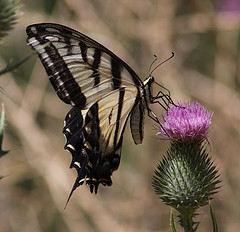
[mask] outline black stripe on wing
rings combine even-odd
[[[101,55],[101,51],[99,49],[95,49],[95,51],[93,57],[94,59],[92,67],[93,73],[90,77],[94,77],[94,86],[95,86],[99,85],[100,81],[100,76],[98,71],[99,63],[100,65]]]
[[[123,89],[119,89],[119,98],[118,103],[119,101],[118,107],[117,118],[116,122],[116,126],[114,138],[114,147],[116,147],[118,141],[117,140],[119,132],[120,122],[120,120],[122,116],[123,101],[124,99],[125,90],[122,88]]]
[[[114,90],[117,89],[121,86],[121,73],[123,68],[121,64],[115,60],[113,59],[111,59],[111,70],[113,78],[112,77],[113,87]]]
[[[80,48],[83,61],[87,63],[88,62],[87,55],[87,48],[86,44],[81,41],[80,40],[79,45]]]
[[[50,77],[50,81],[58,95],[61,100],[70,105],[72,101],[76,105],[85,105],[86,101],[85,97],[82,93],[81,88],[75,80],[67,65],[62,57],[63,57],[52,43],[49,43],[49,40],[39,33],[34,34],[32,30],[37,28],[38,32],[44,31],[41,27],[35,28],[27,27],[27,33],[30,38],[35,38],[34,43],[30,43],[28,39],[28,44],[34,49],[38,51],[39,55],[38,55],[47,73]],[[68,37],[62,37],[64,43],[70,44]],[[69,46],[68,53],[71,53],[71,50]]]

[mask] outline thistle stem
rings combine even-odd
[[[196,227],[195,229],[193,228],[196,223],[194,222],[193,221],[193,217],[195,216],[194,211],[181,211],[179,215],[178,214],[179,219],[179,223],[182,227],[184,230],[184,232],[192,232],[196,231]]]

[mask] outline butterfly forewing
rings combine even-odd
[[[122,87],[136,88],[136,86],[141,86],[141,81],[130,67],[104,47],[86,36],[69,28],[53,24],[38,24],[27,27],[28,38],[27,41],[29,45],[39,53],[39,57],[42,62],[59,97],[65,102],[82,109],[86,107],[88,109],[91,105],[110,91]]]

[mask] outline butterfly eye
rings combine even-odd
[[[149,84],[153,83],[155,80],[153,76],[150,76],[149,79]]]

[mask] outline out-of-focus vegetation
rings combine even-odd
[[[240,3],[236,0],[185,0],[181,1],[153,0],[144,1],[110,0],[100,1],[90,0],[21,0],[21,12],[18,22],[0,46],[0,70],[10,62],[19,61],[31,53],[25,42],[26,37],[25,29],[29,24],[41,22],[55,22],[72,27],[94,38],[114,52],[129,64],[143,79],[147,77],[149,67],[156,53],[159,62],[169,57],[175,51],[175,57],[153,72],[156,80],[168,88],[174,101],[193,99],[214,112],[209,148],[221,172],[222,187],[211,203],[218,223],[219,230],[236,232],[240,230],[240,87],[240,48]],[[32,58],[13,72],[3,75],[0,80],[1,92],[1,101],[5,103],[6,123],[3,148],[11,149],[9,153],[0,160],[0,174],[6,176],[0,182],[0,231],[44,232],[91,231],[132,231],[169,231],[169,220],[170,208],[164,205],[156,196],[151,185],[151,179],[156,165],[167,145],[167,141],[154,140],[153,120],[147,118],[145,125],[145,138],[143,144],[136,146],[132,141],[128,125],[125,134],[121,164],[118,171],[113,174],[113,186],[108,188],[100,186],[98,195],[91,195],[87,186],[81,186],[74,194],[66,210],[63,208],[75,178],[75,170],[68,169],[72,156],[63,149],[65,141],[61,132],[64,118],[70,107],[60,101],[50,85],[46,74],[38,58]],[[211,223],[209,208],[205,206],[200,213],[201,220],[199,231],[211,231]],[[158,106],[152,106],[153,110],[160,116],[162,112]]]
[[[0,3],[0,43],[2,39],[2,38],[7,35],[8,31],[12,29],[14,24],[16,23],[17,13],[17,12],[19,8],[18,1],[16,0],[1,0]]]

